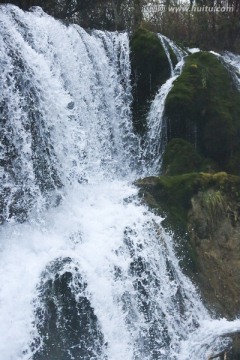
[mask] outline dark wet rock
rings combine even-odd
[[[135,130],[140,134],[144,134],[146,127],[146,117],[150,107],[150,100],[152,100],[158,89],[170,76],[170,66],[165,52],[160,40],[156,34],[142,28],[140,28],[133,33],[130,43],[131,51],[132,77],[133,85],[133,122]]]
[[[38,287],[39,296],[35,302],[35,306],[36,324],[40,337],[36,338],[32,348],[35,352],[33,360],[44,360],[48,359],[55,360],[70,360],[74,358],[89,359],[104,359],[103,351],[104,347],[104,340],[97,317],[89,299],[86,294],[87,285],[79,272],[79,269],[70,258],[59,258],[51,263],[46,269],[42,275],[42,280]]]

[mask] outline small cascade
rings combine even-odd
[[[154,99],[151,106],[147,119],[147,127],[148,129],[146,137],[145,146],[144,156],[146,159],[146,165],[147,171],[151,174],[155,174],[159,173],[161,166],[162,158],[162,154],[164,150],[166,143],[166,123],[164,117],[165,102],[168,95],[173,86],[174,82],[178,77],[181,73],[182,68],[184,63],[184,57],[186,53],[178,47],[171,41],[166,37],[162,35],[159,35],[167,56],[171,70],[171,77],[162,85]],[[169,47],[175,55],[178,61],[174,69],[169,50]]]
[[[171,76],[172,78],[177,70],[176,68],[174,69],[173,61],[172,60],[170,51],[176,56],[178,64],[183,58],[183,57],[187,55],[187,52],[179,47],[171,40],[165,36],[161,34],[158,34],[158,36],[161,42],[164,49],[169,62],[170,67],[171,71]]]
[[[162,35],[162,36],[167,44],[168,44],[169,48],[171,48],[176,57],[178,62],[180,62],[181,61],[183,57],[187,55],[187,51],[186,51],[177,45],[170,39],[165,36]]]
[[[222,58],[224,62],[228,67],[233,75],[237,88],[240,90],[240,55],[237,55],[230,52],[225,52],[222,56]]]
[[[164,36],[160,34],[158,34],[158,36],[161,42],[163,47],[169,63],[171,71],[171,77],[173,77],[174,73],[174,67],[171,57],[169,50],[169,43],[167,41],[168,39]]]
[[[231,322],[230,322],[225,319],[216,320],[210,319],[212,320],[204,320],[200,323],[200,327],[194,332],[191,335],[187,340],[181,343],[181,348],[178,359],[181,360],[204,359],[208,359],[213,356],[220,353],[225,351],[231,347],[231,341],[230,336],[235,333],[239,333],[240,319],[237,319]],[[221,359],[220,356],[215,359]]]

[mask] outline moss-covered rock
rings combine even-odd
[[[165,150],[163,156],[162,170],[165,175],[174,175],[188,173],[192,172],[203,171],[211,168],[210,162],[201,157],[197,152],[193,144],[190,143],[183,139],[172,139],[167,145]]]
[[[140,195],[143,195],[147,203],[151,208],[167,214],[173,228],[180,227],[186,232],[188,228],[188,215],[192,205],[191,201],[193,197],[199,193],[205,193],[210,189],[223,194],[227,194],[232,200],[240,202],[240,177],[234,175],[230,175],[224,172],[215,173],[215,174],[200,172],[201,173],[194,172],[196,173],[190,173],[172,176],[148,177],[137,181],[136,184],[141,188]]]
[[[146,115],[150,107],[150,101],[158,89],[167,79],[170,75],[170,68],[168,60],[161,42],[156,34],[145,29],[140,28],[133,33],[130,43],[131,51],[132,77],[133,83],[133,122],[135,129],[138,133],[143,134],[146,128]]]
[[[212,159],[223,169],[234,171],[230,166],[230,162],[235,153],[240,150],[240,144],[239,140],[240,132],[240,93],[236,88],[228,71],[216,56],[207,52],[198,52],[187,57],[182,73],[176,81],[166,100],[165,114],[169,122],[169,129],[168,138],[182,138],[194,144],[202,156]]]
[[[179,248],[182,249],[182,266],[198,285],[208,307],[218,314],[232,318],[240,314],[240,212],[240,177],[222,172],[214,174],[202,173],[192,173],[173,176],[150,177],[138,181],[137,184],[140,188],[140,194],[148,205],[157,212],[166,216],[162,226],[173,231]]]

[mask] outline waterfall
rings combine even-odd
[[[166,54],[170,67],[171,73],[171,77],[173,77],[174,73],[174,67],[171,57],[168,46],[169,45],[168,40],[166,37],[160,34],[158,34],[158,36],[160,40]]]
[[[181,62],[183,58],[183,57],[187,55],[186,51],[185,51],[176,45],[175,43],[165,36],[161,34],[158,34],[158,36],[161,42],[164,49],[169,62],[170,67],[171,71],[171,77],[175,76],[174,75],[174,65],[172,60],[170,51],[176,56],[177,62]]]
[[[237,55],[230,52],[225,52],[222,56],[222,58],[224,62],[228,67],[233,75],[233,77],[237,86],[237,87],[240,91],[240,55]]]
[[[66,26],[47,15],[39,7],[25,13],[13,5],[0,6],[0,70],[1,156],[1,202],[2,206],[0,254],[0,353],[3,360],[107,360],[173,360],[202,359],[227,343],[219,337],[240,329],[240,321],[213,320],[203,305],[197,291],[191,281],[183,274],[176,256],[171,235],[165,232],[161,224],[162,219],[149,211],[140,201],[133,181],[142,175],[139,165],[142,152],[139,139],[133,132],[131,120],[131,90],[128,34],[93,31],[90,35],[77,25]],[[175,79],[183,61],[182,57],[173,75],[165,85],[165,94]],[[163,97],[162,88],[156,98]],[[153,160],[151,172],[155,171]],[[163,109],[163,100],[158,99]]]
[[[162,156],[166,143],[166,125],[164,115],[165,102],[168,95],[173,86],[174,82],[178,77],[181,73],[182,68],[184,63],[184,56],[186,56],[186,53],[178,47],[169,39],[163,35],[159,35],[159,37],[166,53],[169,63],[171,71],[171,75],[169,79],[162,85],[154,99],[151,106],[147,119],[147,128],[146,143],[144,152],[144,156],[146,160],[146,165],[147,171],[153,174],[158,174],[161,168]],[[178,62],[175,67],[175,69],[170,55],[169,48],[176,57]]]
[[[5,211],[5,217],[14,217],[16,212],[23,217],[30,203],[39,199],[40,205],[34,204],[39,210],[46,199],[45,194],[58,189],[67,183],[88,181],[87,176],[96,177],[110,176],[113,169],[123,173],[128,172],[133,162],[131,149],[138,147],[132,132],[130,117],[130,108],[131,92],[129,79],[128,40],[126,34],[111,34],[105,35],[98,31],[91,36],[77,26],[66,27],[43,15],[39,9],[34,14],[28,14],[24,19],[18,10],[6,7],[2,12],[2,24],[3,32],[1,40],[3,48],[1,61],[5,71],[1,73],[2,117],[6,123],[3,129],[3,139],[5,146],[2,156],[5,171],[3,177],[4,195],[9,198]],[[127,165],[116,168],[115,164],[119,164],[119,158]],[[23,205],[21,209],[15,209],[16,200]],[[33,21],[36,21],[35,27],[31,26]],[[111,143],[105,140],[111,137]],[[14,67],[15,73],[11,74]]]
[[[218,53],[214,51],[209,51],[218,58],[228,70],[231,74],[233,80],[235,84],[237,89],[240,90],[240,56],[232,53],[228,51],[226,51],[222,54]]]

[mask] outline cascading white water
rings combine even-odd
[[[160,40],[165,52],[168,59],[168,60],[170,67],[171,73],[171,77],[173,77],[174,73],[174,67],[171,57],[168,47],[169,45],[168,40],[169,39],[164,36],[160,34],[158,34],[158,36]]]
[[[231,71],[232,71],[236,84],[239,90],[240,90],[240,55],[237,55],[230,52],[225,52],[222,56],[224,62],[229,66]]]
[[[176,56],[177,60],[177,62],[181,62],[183,58],[183,57],[187,55],[187,53],[175,44],[175,43],[165,36],[161,34],[158,34],[158,36],[161,42],[164,49],[169,62],[170,67],[171,71],[171,77],[173,77],[175,75],[176,69],[173,68],[175,67],[174,65],[171,56],[170,51]]]
[[[165,147],[166,141],[166,125],[164,122],[164,116],[165,102],[168,95],[173,86],[174,82],[178,77],[181,73],[182,68],[184,63],[184,57],[186,53],[178,47],[169,39],[162,35],[158,35],[164,48],[168,59],[171,71],[171,75],[169,79],[162,85],[154,99],[151,106],[147,119],[147,128],[146,143],[145,148],[144,155],[147,160],[147,167],[148,171],[152,174],[157,174],[161,168],[162,156]],[[169,50],[170,48],[176,57],[178,62],[174,69],[174,67]]]
[[[1,163],[1,199],[3,208],[0,250],[0,360],[65,360],[76,359],[143,360],[205,359],[208,353],[224,345],[218,336],[240,329],[240,321],[232,322],[212,320],[203,305],[192,283],[181,271],[174,250],[171,236],[163,230],[160,219],[138,202],[137,189],[130,183],[139,176],[138,161],[140,156],[139,141],[132,131],[130,106],[131,102],[129,47],[127,34],[95,31],[90,35],[78,26],[65,26],[45,14],[38,7],[27,13],[8,5],[0,8]]]

